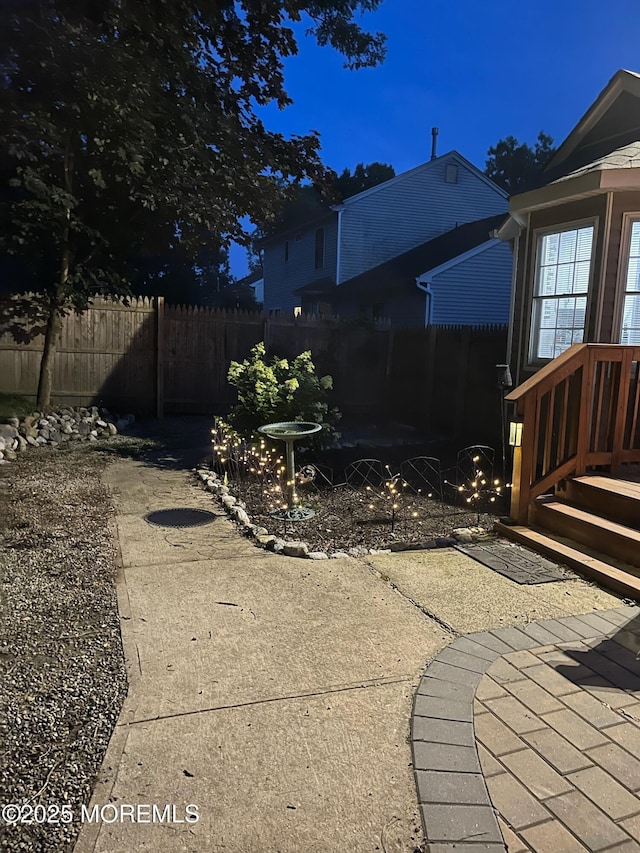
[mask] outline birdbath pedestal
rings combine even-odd
[[[274,510],[271,515],[278,518],[295,521],[311,518],[315,514],[313,510],[299,505],[295,485],[295,470],[294,443],[298,440],[312,435],[323,429],[320,424],[309,422],[280,422],[264,425],[258,428],[259,432],[273,439],[284,441],[286,446],[287,503],[286,509]]]

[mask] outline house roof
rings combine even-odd
[[[463,166],[472,171],[486,183],[508,199],[508,193],[496,184],[477,167],[455,150],[452,150],[446,153],[413,168],[368,189],[349,197],[340,204],[331,207],[335,210],[350,206],[369,196],[388,188],[413,176],[432,169],[447,159],[455,159]]]
[[[559,167],[573,155],[578,147],[584,144],[598,123],[603,121],[607,113],[612,111],[617,102],[621,101],[620,105],[623,121],[626,117],[628,128],[629,111],[625,107],[624,95],[640,98],[640,73],[622,69],[616,72],[559,147],[542,172],[552,177]],[[639,124],[640,116],[632,123]]]
[[[253,285],[262,280],[264,276],[262,268],[260,267],[237,281],[236,285],[240,286]]]
[[[503,213],[461,225],[386,262],[343,283],[334,290],[338,297],[356,295],[360,293],[369,295],[395,291],[399,282],[404,281],[415,287],[416,278],[435,268],[439,267],[488,241],[507,216]]]
[[[542,187],[514,196],[510,200],[510,213],[520,224],[524,224],[523,215],[528,212],[607,192],[631,190],[640,190],[640,140],[623,146],[552,181]],[[503,239],[510,238],[500,234]]]
[[[600,171],[608,169],[628,169],[640,167],[640,141],[636,141],[621,147],[555,180],[551,183],[559,183],[591,172]]]

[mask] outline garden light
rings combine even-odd
[[[509,445],[513,447],[521,447],[522,441],[523,423],[520,421],[510,421],[509,438]]]

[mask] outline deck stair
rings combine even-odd
[[[561,480],[557,485],[554,494],[540,496],[530,504],[528,526],[497,524],[498,532],[547,556],[624,595],[640,599],[640,482],[630,479],[594,474]]]
[[[584,573],[626,595],[640,599],[640,387],[640,345],[586,343],[574,344],[507,394],[504,400],[514,408],[515,421],[510,432],[514,446],[510,515],[509,524],[497,525],[500,532]]]

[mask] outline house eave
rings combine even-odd
[[[563,142],[546,165],[543,171],[550,172],[559,164],[563,162],[578,146],[587,134],[607,111],[622,91],[628,91],[640,96],[640,77],[634,72],[620,69],[611,79]]]
[[[560,180],[537,189],[512,197],[510,201],[510,215],[519,220],[524,214],[600,194],[615,191],[627,191],[640,190],[640,169],[623,168],[621,169],[603,169]]]

